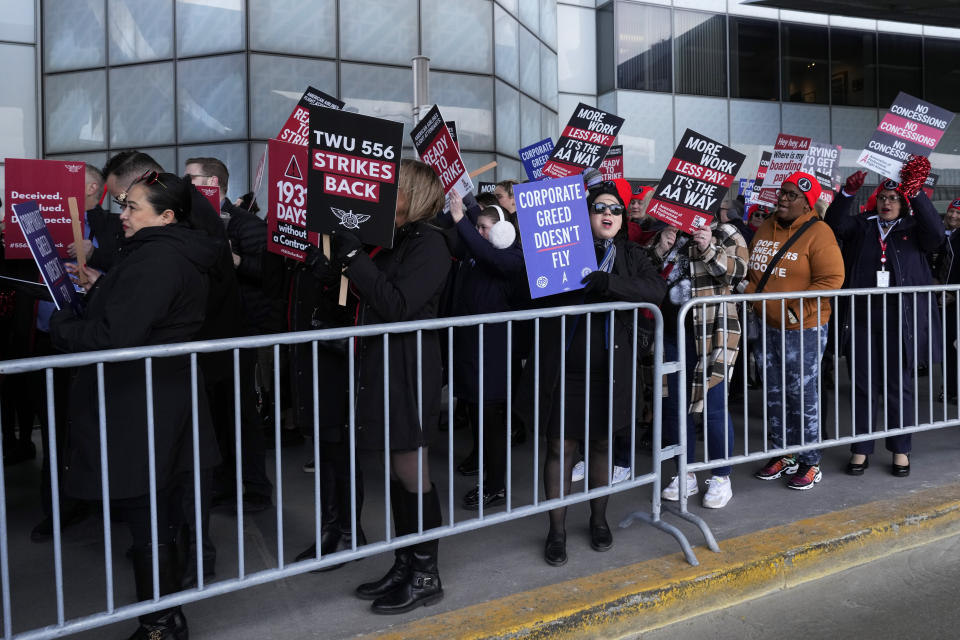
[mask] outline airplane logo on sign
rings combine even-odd
[[[289,162],[284,175],[288,178],[299,181],[304,179],[295,155],[291,155]]]
[[[337,218],[341,221],[340,224],[348,229],[358,229],[360,224],[370,219],[370,215],[362,214],[355,214],[351,211],[344,211],[341,209],[331,207],[331,210]]]

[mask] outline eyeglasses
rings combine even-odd
[[[876,196],[876,201],[881,203],[888,202],[892,202],[899,201],[899,196],[893,195],[889,196],[881,195]]]
[[[600,215],[607,211],[612,215],[617,216],[621,216],[624,212],[624,206],[617,204],[610,205],[598,202],[596,202],[592,205],[592,209],[591,213],[598,215]]]
[[[793,202],[797,200],[801,195],[801,193],[797,191],[785,191],[781,189],[777,191],[777,200],[784,198],[789,202]]]
[[[205,174],[195,174],[185,173],[183,177],[187,181],[192,182],[196,178],[208,178],[213,176]]]

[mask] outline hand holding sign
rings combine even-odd
[[[90,291],[97,280],[103,273],[85,264],[81,268],[78,264],[72,263],[65,263],[64,266],[67,273],[81,285],[87,293]]]

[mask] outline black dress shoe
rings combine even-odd
[[[547,563],[553,566],[561,566],[567,563],[567,557],[565,545],[565,532],[556,533],[552,532],[548,534],[545,546],[544,554],[544,558]]]
[[[908,460],[908,465],[900,465],[893,463],[891,469],[891,474],[895,477],[908,477],[910,474],[910,465]]]
[[[601,552],[609,550],[613,544],[613,539],[611,530],[605,521],[601,524],[595,525],[591,524],[590,529],[590,545],[593,550]]]
[[[859,463],[848,462],[845,472],[847,475],[856,476],[863,475],[865,470],[869,468],[869,457],[865,456],[864,462]]]

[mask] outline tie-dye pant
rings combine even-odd
[[[775,448],[820,442],[820,406],[818,392],[818,375],[821,359],[826,347],[829,322],[820,327],[801,330],[782,330],[766,327],[766,342],[765,377],[767,389],[767,425],[770,442]],[[797,457],[801,464],[814,465],[819,464],[821,456],[819,448],[798,452]],[[784,416],[786,420],[786,445],[783,441],[784,429]]]

